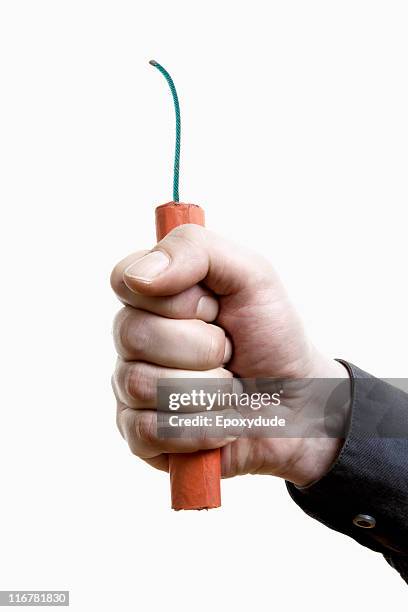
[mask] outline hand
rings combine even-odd
[[[348,373],[342,365],[321,355],[307,338],[300,320],[289,301],[280,279],[266,260],[227,241],[200,226],[186,225],[174,230],[150,251],[142,251],[129,256],[114,268],[111,279],[112,287],[125,306],[117,315],[114,325],[114,339],[119,357],[113,379],[113,386],[118,405],[117,420],[119,429],[134,453],[158,469],[168,470],[168,453],[194,451],[206,448],[221,447],[223,478],[246,473],[270,474],[282,477],[302,487],[322,477],[332,465],[342,445],[342,440],[335,438],[235,438],[158,439],[156,433],[156,387],[158,378],[195,377],[229,378],[234,375],[244,378],[348,378]]]

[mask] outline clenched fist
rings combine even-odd
[[[156,430],[157,380],[164,378],[230,378],[235,375],[244,378],[348,378],[348,373],[342,365],[321,355],[309,340],[277,274],[265,259],[234,244],[199,226],[185,225],[175,229],[151,250],[141,251],[127,257],[114,268],[111,278],[112,287],[125,306],[117,315],[114,325],[114,338],[119,357],[113,379],[113,386],[117,402],[117,421],[119,429],[134,453],[158,469],[168,470],[168,453],[187,452],[208,448],[221,447],[222,477],[249,473],[270,474],[282,477],[300,486],[304,486],[322,477],[328,470],[339,453],[343,440],[336,438],[279,438],[251,437],[158,439]]]

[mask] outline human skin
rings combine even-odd
[[[210,437],[159,439],[156,432],[156,391],[158,379],[182,377],[247,378],[331,378],[348,379],[348,373],[344,366],[320,353],[308,338],[299,317],[290,302],[281,281],[269,262],[255,253],[248,251],[204,228],[194,225],[184,225],[173,230],[151,250],[141,251],[130,255],[115,266],[111,276],[111,286],[125,306],[114,319],[114,336],[118,359],[112,381],[117,403],[117,425],[132,452],[155,468],[168,471],[168,454],[221,447],[221,469],[223,478],[243,474],[269,474],[284,478],[299,486],[307,486],[327,473],[340,451],[343,443],[341,438],[318,437],[314,438]],[[347,406],[339,406],[339,410],[348,410]]]

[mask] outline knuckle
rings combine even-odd
[[[150,402],[156,399],[156,389],[155,384],[156,380],[153,375],[152,368],[141,362],[136,362],[128,369],[124,379],[125,392],[132,398],[141,402]]]
[[[118,314],[115,324],[115,340],[119,353],[129,358],[134,357],[143,357],[144,349],[148,341],[147,314],[130,307],[125,307]]]
[[[119,311],[115,319],[114,326],[114,337],[116,346],[118,353],[125,356],[127,355],[130,343],[130,315],[131,315],[129,307],[125,307]]]
[[[205,239],[205,228],[192,224],[186,224],[175,228],[174,228],[164,240],[171,246],[171,251],[181,249],[181,252],[187,254],[190,261],[206,259],[203,250]]]
[[[134,423],[134,440],[145,445],[153,445],[156,441],[156,426],[155,413],[150,412],[138,411],[135,416]],[[136,447],[139,448],[139,447],[136,443]]]
[[[123,340],[125,334],[124,329],[127,325],[128,311],[128,307],[122,307],[115,316],[113,324],[113,336],[116,349],[119,354],[123,352],[124,344]]]
[[[187,240],[187,241],[200,242],[203,240],[203,236],[206,230],[201,226],[194,224],[184,224],[177,227],[172,230],[171,235],[175,237]]]

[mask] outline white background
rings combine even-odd
[[[107,281],[113,264],[131,251],[154,245],[154,205],[170,200],[174,109],[163,77],[146,63],[153,57],[164,64],[176,80],[182,105],[183,131],[181,198],[204,205],[209,227],[265,253],[274,262],[304,318],[314,341],[330,355],[343,357],[379,376],[407,376],[406,273],[408,126],[408,5],[402,1],[216,1],[4,1],[0,3],[1,297],[2,406],[0,432],[1,474],[0,589],[71,589],[72,610],[164,610],[174,612],[229,609],[250,609],[336,611],[364,606],[372,612],[407,602],[406,585],[381,557],[307,517],[288,497],[283,483],[267,477],[243,477],[223,482],[223,509],[205,513],[175,513],[170,510],[167,475],[156,472],[132,456],[116,430],[110,376],[114,361],[110,322],[118,306]]]

